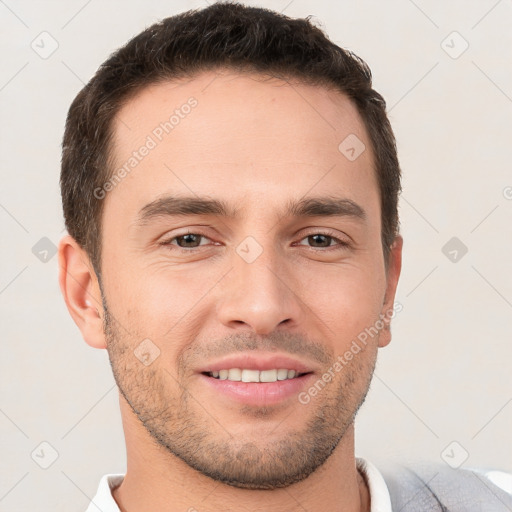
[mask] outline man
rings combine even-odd
[[[60,284],[68,309],[89,346],[107,349],[119,392],[128,463],[126,475],[105,475],[88,510],[119,511],[382,511],[399,510],[446,510],[441,498],[467,509],[468,497],[481,499],[487,510],[506,510],[511,497],[486,480],[490,495],[483,498],[473,472],[438,476],[441,492],[430,491],[428,471],[384,473],[354,454],[354,418],[368,391],[379,349],[391,341],[390,322],[399,306],[394,297],[401,269],[402,240],[398,227],[397,201],[400,190],[400,170],[393,136],[382,97],[372,89],[370,69],[358,57],[337,47],[307,20],[296,20],[262,9],[220,2],[202,10],[186,12],[151,26],[110,57],[74,100],[68,115],[63,144],[61,187],[67,231],[59,246]]]

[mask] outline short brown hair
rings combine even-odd
[[[386,265],[391,245],[398,231],[399,224],[397,207],[401,176],[394,135],[386,114],[386,105],[382,96],[373,89],[371,72],[366,63],[352,52],[339,47],[329,40],[323,31],[310,22],[310,16],[304,19],[294,19],[267,9],[246,6],[232,2],[219,2],[203,9],[188,11],[165,19],[149,27],[112,54],[75,98],[69,109],[64,134],[60,182],[65,224],[68,232],[87,253],[97,275],[101,279],[101,233],[103,201],[93,192],[109,180],[114,171],[110,154],[113,119],[122,106],[144,87],[165,80],[192,77],[199,72],[219,68],[254,71],[280,78],[294,78],[304,83],[333,88],[347,95],[355,104],[367,130],[373,151],[380,193],[382,226],[382,243]]]

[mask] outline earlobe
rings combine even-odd
[[[100,290],[96,274],[86,253],[70,235],[66,235],[60,241],[58,250],[59,266],[59,285],[68,310],[74,321],[80,330],[85,341],[94,348],[106,348],[106,342],[103,330],[103,322],[102,317],[103,309]]]
[[[392,243],[389,256],[389,262],[387,270],[385,298],[381,312],[381,318],[384,323],[384,326],[380,333],[378,347],[386,347],[391,341],[391,330],[390,326],[392,319],[396,314],[397,310],[395,306],[395,299],[396,291],[401,270],[402,258],[403,238],[398,234]]]

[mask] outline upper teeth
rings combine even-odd
[[[233,368],[231,369],[225,369],[218,371],[214,371],[210,372],[211,376],[215,378],[219,378],[221,380],[226,380],[248,382],[274,382],[278,380],[293,379],[297,374],[296,370],[280,369],[262,370],[264,371],[245,369]]]

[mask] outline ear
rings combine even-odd
[[[383,348],[391,342],[391,331],[390,326],[392,317],[401,310],[401,305],[395,306],[394,301],[402,264],[402,258],[403,238],[397,234],[391,246],[387,271],[386,283],[386,291],[380,317],[384,323],[384,327],[380,332],[378,346]]]
[[[60,288],[69,312],[81,332],[84,339],[89,345],[95,348],[106,348],[106,342],[103,330],[103,322],[102,318],[103,308],[98,280],[90,260],[85,252],[69,234],[61,239],[58,249],[59,269],[59,280]]]

